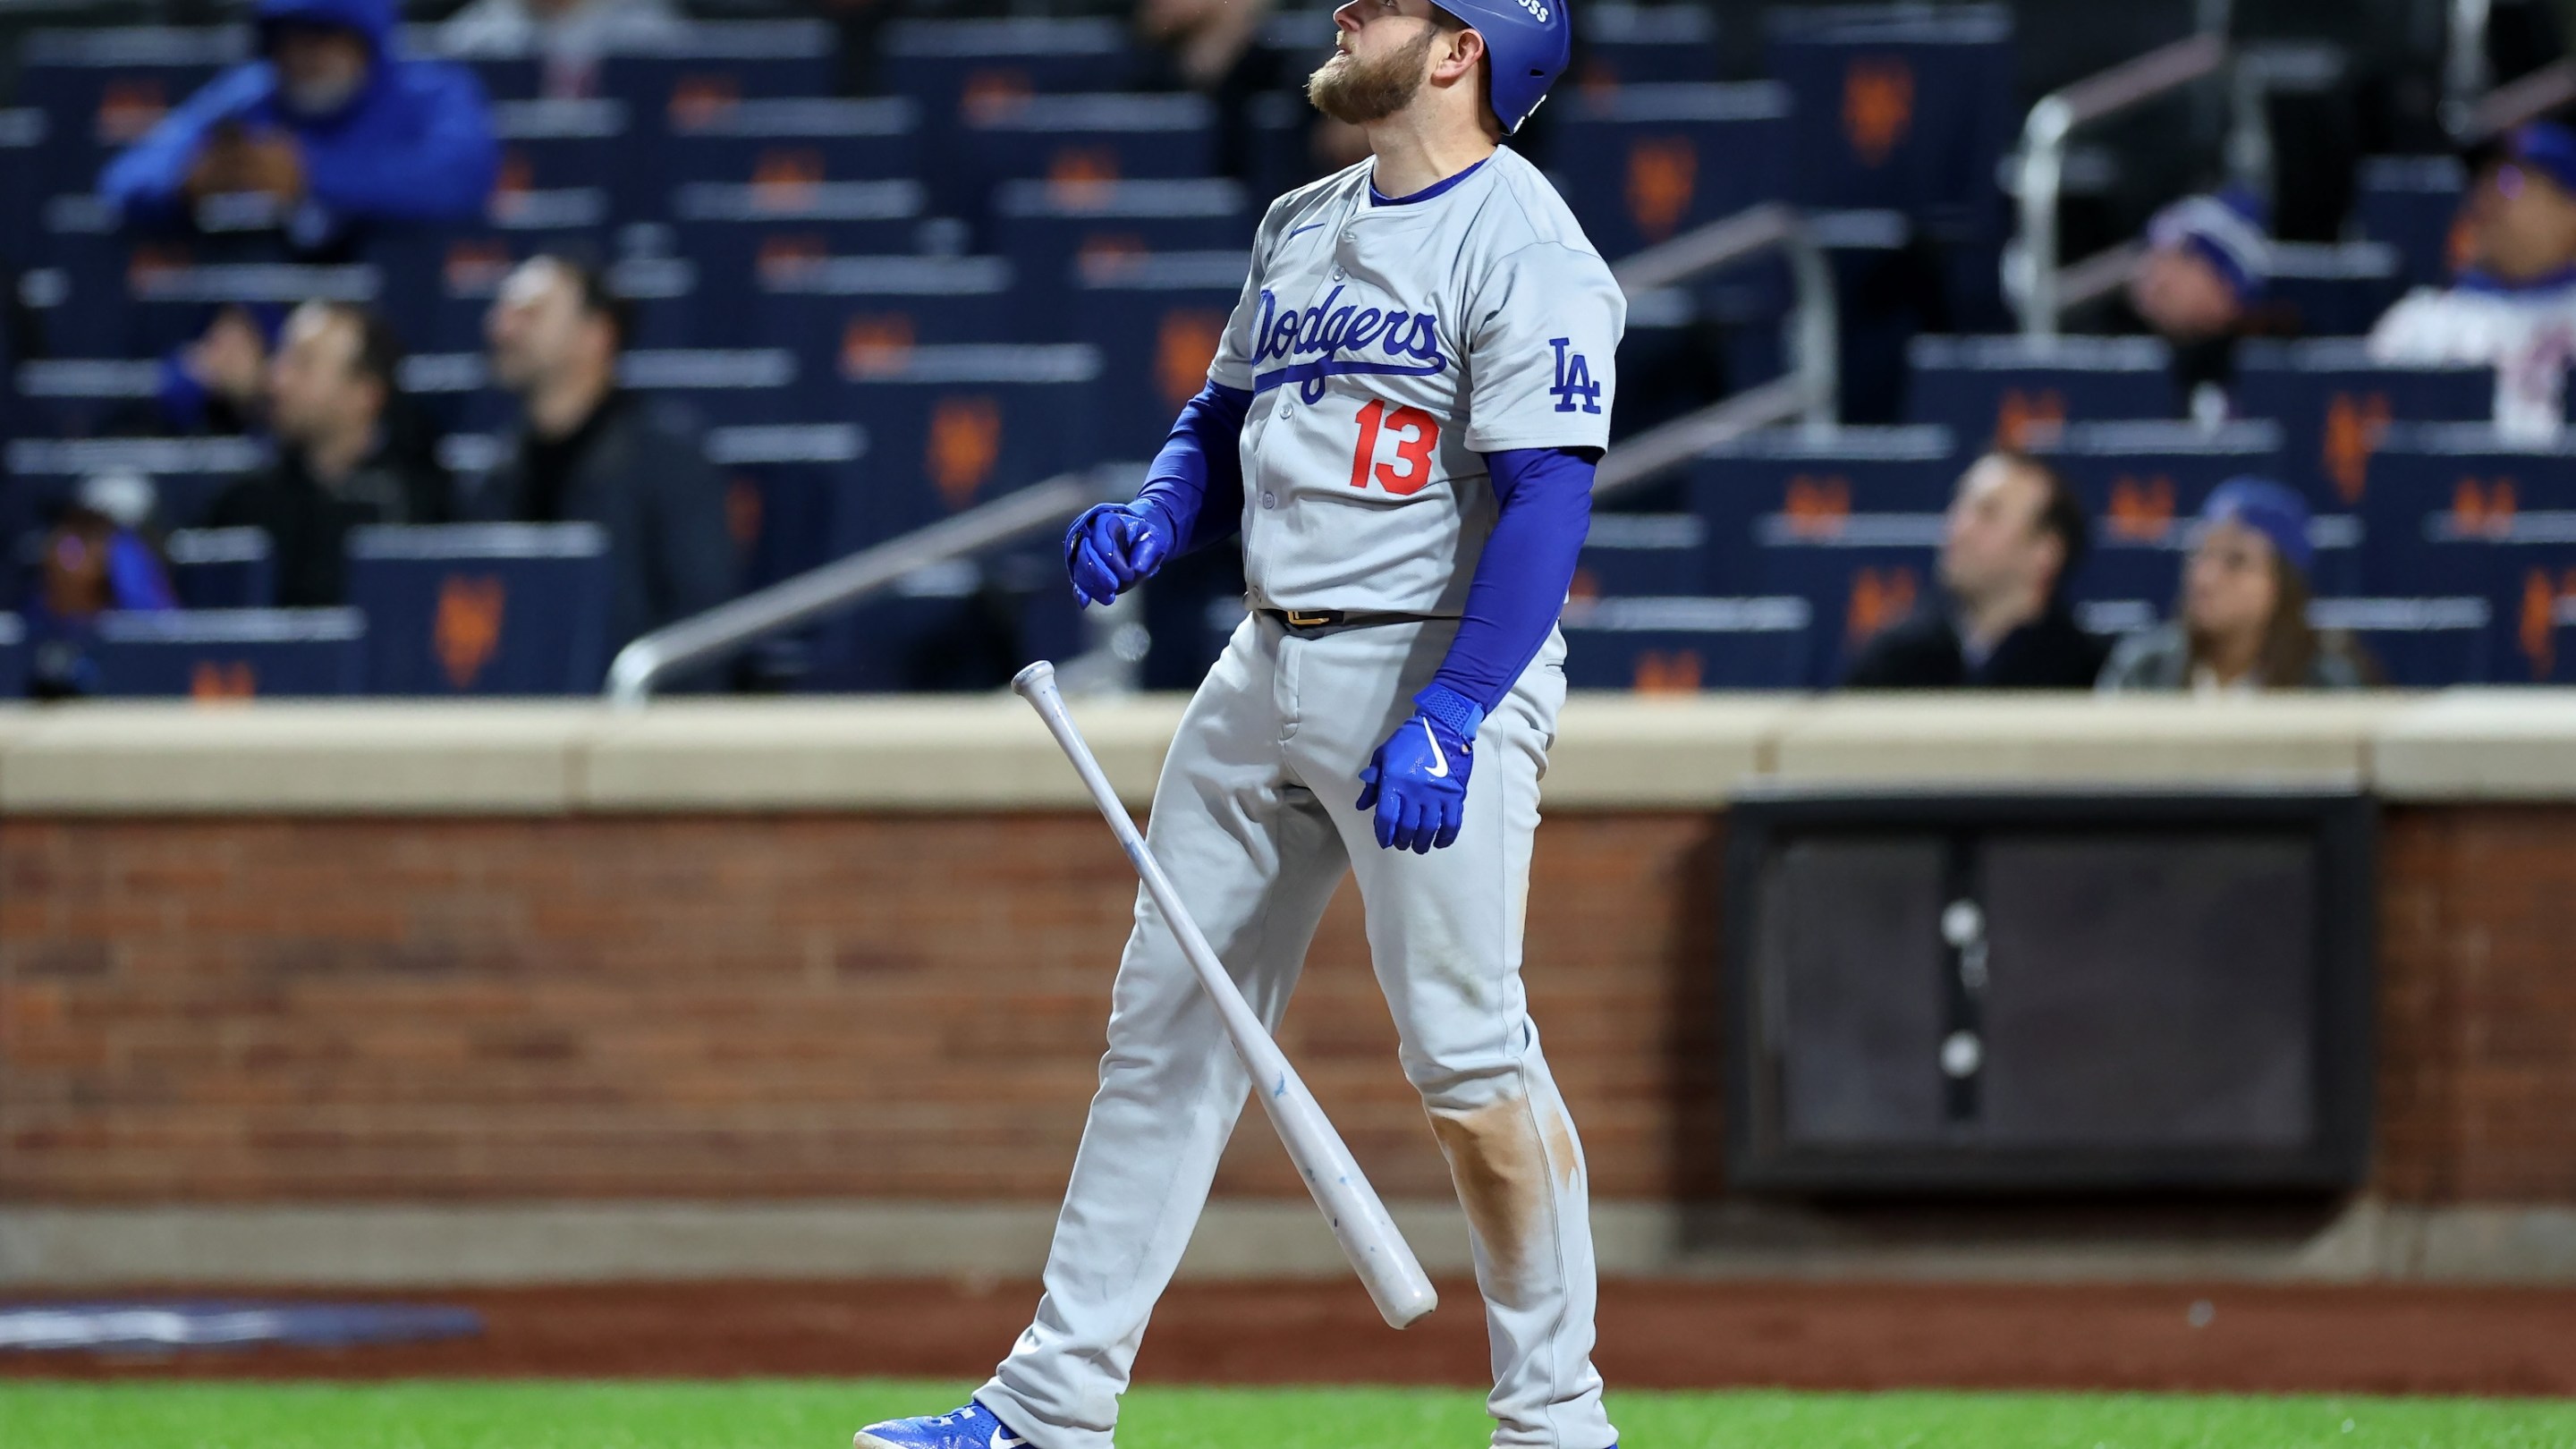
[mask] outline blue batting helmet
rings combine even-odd
[[[1491,106],[1506,134],[1516,133],[1570,62],[1571,24],[1566,0],[1432,0],[1435,5],[1480,34],[1487,50]]]

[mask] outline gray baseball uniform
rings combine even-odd
[[[1345,872],[1357,874],[1375,969],[1399,1030],[1401,1065],[1422,1096],[1467,1214],[1491,1334],[1497,1445],[1600,1449],[1614,1442],[1591,1361],[1595,1291],[1583,1156],[1528,1015],[1518,967],[1540,781],[1564,692],[1562,637],[1553,635],[1477,732],[1464,827],[1454,845],[1424,854],[1378,848],[1356,778],[1445,656],[1497,506],[1482,455],[1511,449],[1605,446],[1624,302],[1607,268],[1539,172],[1505,149],[1445,186],[1395,203],[1372,200],[1369,162],[1280,198],[1261,224],[1252,272],[1209,376],[1255,394],[1241,440],[1245,564],[1252,610],[1188,708],[1158,782],[1147,838],[1253,1007],[1277,1025],[1323,909]],[[1142,893],[1113,994],[1107,1056],[1050,1254],[1038,1317],[977,1397],[1039,1449],[1105,1449],[1150,1310],[1179,1261],[1246,1096],[1247,1081],[1217,1018],[1149,897]],[[1291,628],[1270,610],[1384,612],[1421,617],[1352,627]]]

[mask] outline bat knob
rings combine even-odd
[[[1028,665],[1015,676],[1011,686],[1015,692],[1025,698],[1035,699],[1041,691],[1051,686],[1055,675],[1055,668],[1049,660],[1038,660]]]

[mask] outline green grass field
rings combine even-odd
[[[941,1411],[963,1401],[964,1385],[782,1381],[702,1384],[420,1382],[382,1385],[0,1383],[0,1445],[10,1449],[662,1449],[840,1449],[858,1424],[897,1414]],[[2576,1444],[2576,1403],[2468,1400],[1939,1393],[1844,1394],[1622,1392],[1611,1403],[1627,1449],[2400,1449],[2568,1449]],[[1123,1449],[1472,1449],[1487,1442],[1479,1395],[1461,1391],[1373,1389],[1143,1389],[1130,1396],[1118,1435]]]

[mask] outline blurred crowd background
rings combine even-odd
[[[0,691],[41,695],[583,693],[637,636],[1050,478],[1148,456],[1202,377],[1268,199],[1365,154],[1300,91],[1332,41],[1329,9],[1252,0],[1006,6],[913,0],[531,0],[44,4],[0,4],[0,260],[10,273],[0,414]],[[1574,68],[1515,144],[1549,171],[1614,264],[1769,202],[1790,205],[1831,266],[1841,423],[1733,437],[1603,505],[1567,619],[1578,688],[1979,687],[2223,691],[2551,681],[2576,631],[2576,457],[2562,445],[2565,370],[2576,349],[2576,135],[2552,117],[2576,92],[2561,0],[2166,0],[1833,6],[1580,4]],[[1240,616],[1240,577],[1224,549],[1180,561],[1109,629],[1085,625],[1043,535],[917,570],[862,607],[765,641],[690,686],[745,691],[988,689],[1028,658],[1102,652],[1140,686],[1188,688]],[[1792,370],[1793,269],[1770,253],[1633,299],[1616,425],[1628,437]],[[2106,263],[2064,306],[2034,304],[2018,191],[2031,107],[2203,35],[2224,57],[2071,137],[2055,217],[2055,257]]]

